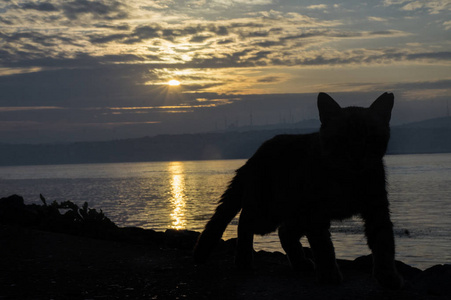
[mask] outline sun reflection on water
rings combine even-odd
[[[185,188],[184,167],[182,162],[171,162],[169,165],[169,170],[171,177],[171,193],[172,195],[171,199],[172,211],[171,215],[172,223],[171,228],[176,229],[184,229],[187,223],[185,214],[186,210],[185,192]]]

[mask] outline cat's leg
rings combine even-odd
[[[398,273],[395,266],[395,248],[393,232],[393,225],[390,219],[388,206],[382,207],[373,207],[362,214],[365,224],[365,232],[367,239],[368,245],[372,252],[373,256],[373,272],[374,276],[382,286],[392,289],[400,289],[403,285],[403,279]]]
[[[333,244],[331,240],[331,236],[327,225],[327,228],[319,229],[321,228],[316,228],[312,230],[307,233],[308,240],[314,255],[315,259],[317,279],[319,283],[332,284],[338,284],[342,282],[343,278],[341,273],[336,262],[334,249]]]
[[[306,258],[300,239],[303,235],[302,231],[298,228],[284,224],[278,228],[278,233],[282,247],[286,253],[292,268],[297,271],[313,271],[315,268],[314,263],[310,259]]]
[[[238,268],[243,269],[251,269],[253,260],[253,241],[254,233],[252,229],[252,225],[253,221],[250,214],[243,208],[239,219],[238,230],[238,236],[237,243],[235,260],[235,264]]]

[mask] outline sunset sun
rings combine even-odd
[[[180,84],[181,83],[177,80],[170,80],[168,83],[169,86],[179,86]]]

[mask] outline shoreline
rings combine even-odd
[[[404,299],[408,300],[425,299],[451,299],[451,264],[434,266],[423,271],[399,261],[396,262],[398,270],[405,280],[405,287],[398,291],[389,291],[379,286],[371,276],[372,262],[371,255],[358,257],[354,260],[337,260],[345,279],[341,285],[318,285],[313,274],[297,273],[291,270],[284,253],[260,251],[254,253],[254,268],[250,271],[239,271],[233,266],[236,239],[221,241],[207,263],[200,265],[195,264],[192,257],[192,249],[200,233],[194,231],[169,229],[163,232],[135,227],[118,227],[100,212],[89,208],[86,202],[81,208],[70,202],[47,204],[42,196],[43,205],[24,205],[22,197],[14,195],[0,200],[0,299],[219,299],[378,299]],[[61,208],[65,210],[64,214],[59,213]],[[305,248],[308,256],[309,249]]]
[[[0,162],[0,167],[35,167],[44,166],[85,165],[108,164],[122,164],[137,163],[135,164],[144,163],[163,163],[176,161],[191,162],[206,161],[229,160],[243,160],[245,161],[250,157],[246,156],[241,157],[215,157],[211,158],[183,159],[168,159],[154,160],[150,159],[142,160],[123,160],[101,161],[82,161],[70,162],[72,161],[64,162],[43,162],[21,163],[17,162],[13,164],[9,162]],[[451,154],[451,151],[445,150],[447,151],[427,151],[419,152],[421,151],[393,152],[387,152],[386,156],[418,155],[440,155]]]
[[[58,233],[11,225],[0,225],[0,241],[2,245],[0,252],[0,299],[176,299],[298,299],[304,297],[319,299],[447,299],[451,296],[451,265],[438,265],[422,271],[397,261],[398,270],[405,280],[405,287],[398,291],[391,291],[381,288],[371,276],[372,256],[363,256],[353,260],[337,260],[345,279],[341,285],[318,285],[313,274],[299,274],[291,270],[285,255],[279,252],[261,251],[254,253],[254,269],[250,271],[237,271],[233,265],[234,240],[222,241],[208,262],[197,266],[190,255],[199,232],[170,230],[159,232],[137,228],[120,228],[121,234],[113,238],[103,239],[63,233]]]

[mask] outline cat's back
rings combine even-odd
[[[257,172],[264,171],[282,172],[285,170],[304,165],[304,166],[309,162],[319,159],[320,149],[319,133],[312,133],[310,134],[287,134],[277,135],[263,143],[251,158],[247,162],[243,167],[247,171],[253,170]]]
[[[318,133],[299,135],[278,135],[264,142],[251,158],[238,171],[232,182],[231,187],[239,193],[243,200],[243,204],[248,210],[253,212],[255,220],[259,220],[256,233],[265,234],[274,231],[281,220],[294,211],[298,210],[298,201],[291,200],[298,199],[303,192],[304,186],[307,178],[317,171],[316,167],[320,161],[321,153]],[[258,216],[266,216],[261,220]]]

